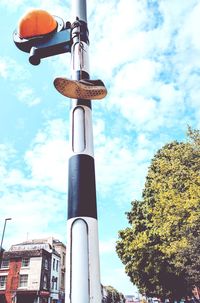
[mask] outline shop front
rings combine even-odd
[[[17,303],[36,303],[37,301],[37,291],[18,291],[17,294]]]
[[[64,303],[65,301],[65,292],[64,291],[60,291],[59,296],[59,298],[58,303]]]
[[[5,293],[0,293],[0,303],[6,303]]]
[[[51,293],[50,303],[59,303],[59,294],[57,293]]]
[[[39,293],[40,301],[37,303],[49,303],[50,293],[51,292],[45,291],[40,291]]]

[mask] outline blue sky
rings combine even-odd
[[[88,22],[90,33],[90,74],[93,79],[100,78],[107,84],[108,96],[101,101],[93,101],[93,117],[99,228],[101,272],[101,280],[104,285],[110,284],[125,294],[132,294],[136,291],[124,273],[124,269],[115,252],[115,244],[119,230],[127,226],[125,212],[130,210],[132,200],[141,198],[148,166],[155,152],[166,143],[175,140],[184,140],[188,124],[195,128],[200,129],[200,37],[199,33],[200,23],[200,1],[192,0],[109,0],[88,0]],[[7,249],[13,244],[32,238],[53,236],[65,242],[66,238],[67,186],[69,115],[69,100],[56,92],[53,86],[53,81],[56,76],[70,76],[70,55],[66,54],[44,59],[38,67],[29,65],[27,54],[19,51],[13,43],[12,34],[20,17],[30,8],[41,8],[70,21],[70,1],[48,0],[0,0],[1,19],[0,76],[1,106],[0,117],[0,225],[3,229],[4,218],[12,216],[12,221],[8,222],[4,244]]]

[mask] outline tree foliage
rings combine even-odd
[[[147,295],[164,297],[169,296],[178,299],[185,295],[184,291],[193,284],[198,284],[200,280],[200,270],[198,253],[200,246],[194,235],[198,235],[198,241],[200,237],[200,135],[199,131],[188,128],[188,142],[174,142],[167,144],[157,152],[152,161],[148,171],[142,201],[133,201],[131,211],[127,215],[130,227],[120,231],[116,249],[119,256],[125,266],[125,269],[132,282],[138,286],[139,290]]]
[[[105,302],[103,303],[123,303],[125,302],[125,298],[123,294],[118,292],[115,288],[109,285],[110,286],[104,286],[104,287],[106,291],[106,295],[103,301]]]

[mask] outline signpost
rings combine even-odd
[[[29,62],[34,65],[38,65],[41,59],[50,56],[66,52],[71,52],[71,76],[72,80],[66,80],[75,83],[75,91],[79,90],[78,98],[71,99],[70,122],[70,148],[71,154],[69,160],[68,205],[67,236],[67,253],[66,276],[65,299],[66,303],[101,303],[101,289],[100,276],[98,231],[95,174],[95,169],[93,145],[92,114],[92,108],[90,96],[97,99],[103,98],[106,94],[106,89],[92,88],[101,80],[90,80],[89,69],[89,34],[87,22],[87,13],[86,0],[72,0],[72,25],[57,18],[57,28],[51,27],[51,30],[46,29],[40,34],[36,25],[37,33],[31,37],[26,37],[20,36],[20,32],[14,31],[14,41],[17,47],[21,50],[30,53]],[[66,90],[65,81],[58,77],[54,82],[56,89],[60,92],[64,91],[66,96]],[[79,84],[82,80],[86,81],[86,89],[89,82],[90,89],[84,95],[79,88]],[[30,30],[26,27],[26,23],[21,23],[21,28],[26,32]],[[40,16],[44,14],[45,18],[52,19],[43,12],[40,12]],[[55,20],[51,20],[51,24],[55,24]],[[34,17],[33,24],[35,19],[39,22],[39,19]],[[22,22],[27,22],[25,17]],[[41,19],[42,24],[45,20]]]

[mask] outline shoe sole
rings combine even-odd
[[[56,78],[54,81],[54,85],[58,92],[65,96],[69,98],[76,99],[82,99],[87,100],[96,99],[100,99],[104,98],[107,94],[107,91],[105,87],[101,88],[100,86],[92,86],[85,85],[82,83],[78,82],[75,80],[71,80],[63,78]]]

